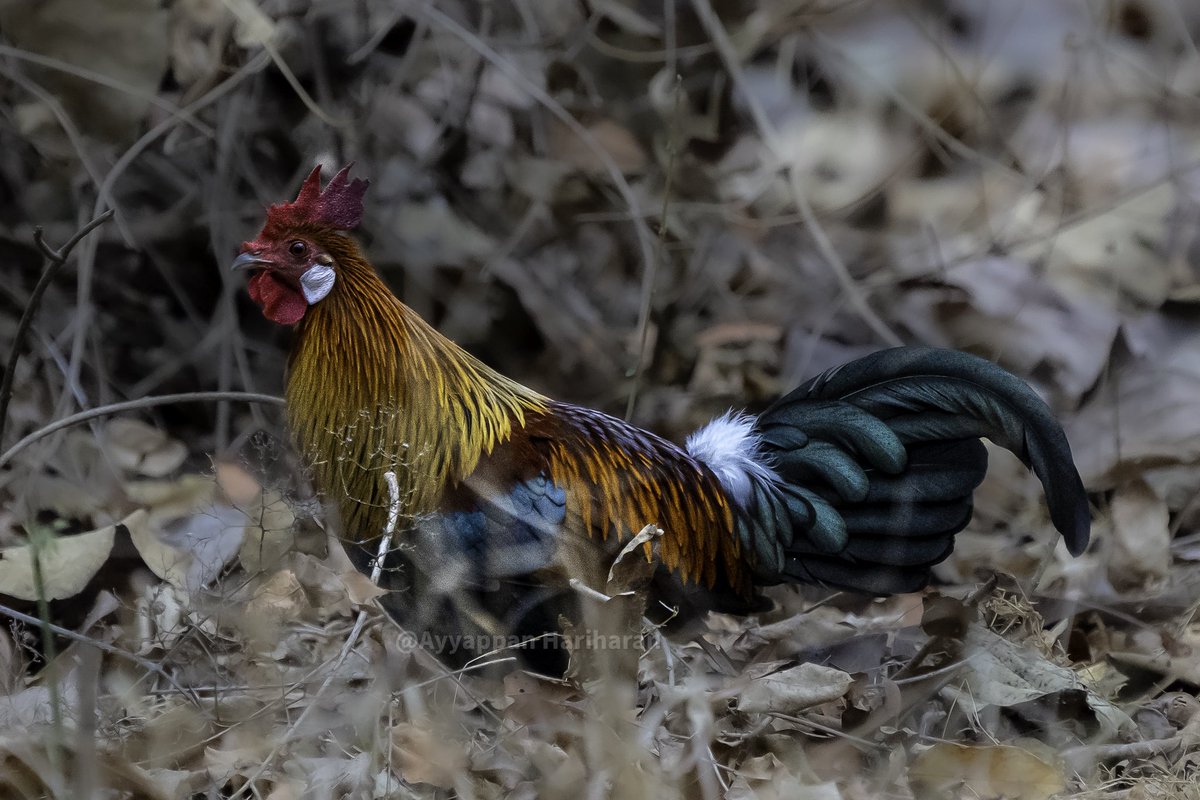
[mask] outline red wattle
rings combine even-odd
[[[263,270],[250,279],[248,286],[248,292],[253,301],[261,307],[265,316],[272,321],[284,325],[296,324],[304,315],[308,305],[300,292],[278,279],[271,271]]]

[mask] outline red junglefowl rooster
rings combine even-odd
[[[821,374],[755,417],[730,412],[694,433],[682,447],[600,412],[550,399],[494,371],[445,338],[396,298],[347,232],[360,223],[367,184],[341,169],[322,192],[319,167],[310,174],[294,202],[270,207],[262,233],[242,246],[233,268],[252,270],[248,293],[270,321],[296,327],[286,389],[288,423],[322,493],[339,506],[343,535],[359,568],[368,566],[384,527],[389,504],[384,472],[397,473],[405,529],[388,563],[386,608],[403,622],[424,631],[503,631],[522,640],[554,632],[579,609],[570,577],[600,589],[616,555],[631,536],[652,522],[664,531],[646,555],[658,560],[650,591],[653,607],[674,609],[675,624],[711,609],[743,613],[763,607],[758,587],[789,582],[816,583],[874,594],[904,593],[924,586],[972,515],[972,497],[988,466],[982,436],[1014,452],[1042,481],[1052,521],[1075,556],[1088,546],[1089,505],[1064,433],[1045,404],[1022,381],[986,360],[959,352],[910,346],[886,350]]]

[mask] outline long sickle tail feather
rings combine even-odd
[[[972,511],[972,493],[986,473],[987,457],[979,438],[987,438],[1016,454],[1043,484],[1052,521],[1074,556],[1086,550],[1091,527],[1087,494],[1073,462],[1067,437],[1047,406],[1024,382],[989,361],[957,351],[913,347],[884,350],[824,373],[785,396],[760,416],[755,427],[760,452],[779,480],[756,488],[757,508],[772,508],[766,519],[746,508],[737,533],[758,559],[756,573],[763,583],[778,580],[818,581],[873,592],[895,592],[917,587],[928,580],[928,568],[950,554],[954,535],[967,525]],[[803,498],[816,495],[826,504],[826,513],[816,514],[810,504],[795,500],[797,493]],[[773,488],[782,498],[770,503]]]

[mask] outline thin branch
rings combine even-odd
[[[111,209],[94,218],[77,231],[63,246],[56,250],[45,241],[43,230],[39,225],[35,230],[33,241],[46,260],[42,274],[35,287],[23,312],[13,339],[0,388],[0,442],[2,442],[7,420],[9,404],[12,396],[17,364],[26,338],[43,296],[51,283],[66,263],[73,249],[85,237],[113,216]]]
[[[324,123],[333,127],[347,128],[351,122],[346,118],[338,118],[325,111],[308,92],[283,57],[270,36],[256,37],[257,42],[270,57],[293,91],[305,106]],[[248,30],[255,30],[261,21],[255,16],[263,14],[254,4],[226,0],[224,4]]]
[[[21,612],[0,603],[0,614],[20,622],[33,626],[45,626],[56,635],[69,640],[94,647],[103,652],[126,660],[162,678],[181,694],[187,697],[196,705],[200,705],[200,700],[191,690],[182,686],[161,666],[147,659],[103,641],[51,623],[45,623],[36,617]]]
[[[632,420],[638,395],[644,375],[653,298],[659,264],[667,259],[666,241],[669,208],[676,157],[679,148],[677,139],[682,77],[676,73],[671,129],[667,145],[667,160],[658,236],[658,258],[654,259],[644,273],[638,319],[638,353],[624,418],[627,422]],[[673,26],[668,26],[668,31],[673,31]]]
[[[801,186],[796,170],[784,162],[777,132],[753,92],[749,91],[745,76],[740,68],[734,46],[709,0],[692,0],[693,9],[717,51],[732,81],[749,109],[756,128],[775,161],[782,165],[797,209],[818,251],[825,260],[860,317],[881,339],[891,345],[901,345],[902,341],[868,304],[864,295],[822,227],[811,204]]]
[[[594,135],[544,89],[531,81],[519,68],[472,32],[433,5],[425,5],[421,14],[434,25],[455,35],[494,66],[572,132],[596,158],[629,210],[628,220],[634,227],[644,273],[653,273],[655,260],[654,238],[643,216],[637,195],[609,152],[601,145]]]
[[[43,68],[74,76],[81,79],[125,94],[153,105],[169,115],[189,124],[202,134],[208,136],[212,136],[212,130],[202,122],[188,109],[181,109],[152,91],[143,91],[131,86],[125,82],[96,71],[49,56],[10,46],[0,44],[0,57],[7,57],[30,63]]]
[[[99,170],[89,155],[83,134],[67,113],[58,97],[24,74],[19,69],[0,61],[0,75],[8,79],[41,102],[52,114],[73,148],[80,163],[92,183],[99,187],[101,182]]]
[[[192,402],[235,401],[270,404],[284,406],[283,398],[259,393],[206,391],[148,397],[103,406],[79,412],[51,423],[24,437],[0,456],[0,468],[6,466],[21,452],[36,442],[63,429],[94,419],[135,410]]]

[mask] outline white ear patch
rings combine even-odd
[[[307,302],[311,305],[317,303],[328,295],[335,283],[335,271],[331,265],[316,264],[301,275],[300,281],[303,294]]]

